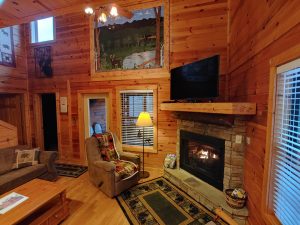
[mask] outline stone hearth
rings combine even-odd
[[[246,224],[248,213],[248,211],[246,207],[240,210],[234,209],[228,206],[225,199],[225,194],[221,191],[182,169],[179,168],[180,148],[180,130],[183,130],[203,135],[219,138],[225,140],[224,171],[223,186],[223,190],[230,188],[243,187],[243,172],[246,126],[246,122],[244,117],[236,116],[231,124],[214,124],[201,121],[179,120],[177,122],[178,126],[177,135],[177,169],[165,169],[164,176],[173,183],[185,191],[197,201],[201,203],[211,210],[213,210],[218,207],[223,209],[228,214],[238,222],[238,224]]]

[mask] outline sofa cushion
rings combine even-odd
[[[0,176],[0,194],[2,194],[10,190],[27,182],[33,179],[38,177],[47,172],[47,168],[45,164],[39,164],[32,166],[26,167],[19,169],[13,170],[7,173]]]
[[[15,163],[13,167],[14,169],[19,168],[21,168],[38,164],[39,155],[40,153],[39,148],[33,148],[35,149],[20,150],[18,149],[14,152],[16,152],[16,156]]]
[[[94,134],[94,136],[98,139],[99,143],[100,153],[103,160],[107,161],[118,160],[119,158],[119,156],[115,148],[115,146],[113,136],[111,132],[105,132],[107,133],[98,134]]]
[[[12,170],[14,161],[15,159],[15,152],[14,148],[8,148],[4,149],[0,149],[0,175],[5,173],[11,170]]]

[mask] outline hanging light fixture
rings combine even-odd
[[[98,16],[98,21],[102,23],[108,22],[107,21],[107,15],[103,12],[102,11],[99,17]]]
[[[118,11],[116,6],[112,6],[110,11],[110,15],[114,17],[117,17],[118,15]]]
[[[95,12],[94,11],[93,8],[89,7],[86,7],[84,11],[85,11],[86,14],[91,15]]]

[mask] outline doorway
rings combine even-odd
[[[41,99],[42,117],[43,129],[44,145],[44,149],[47,151],[57,151],[58,149],[57,121],[56,108],[56,95],[53,93],[43,93],[45,94],[41,94]]]
[[[85,138],[91,137],[94,133],[101,133],[105,132],[109,130],[108,123],[108,95],[106,94],[85,94],[84,97],[84,118],[85,134]]]

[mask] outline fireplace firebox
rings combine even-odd
[[[183,130],[180,130],[180,167],[190,173],[206,182],[220,190],[223,191],[224,164],[225,141],[226,140],[210,136],[207,136]]]

